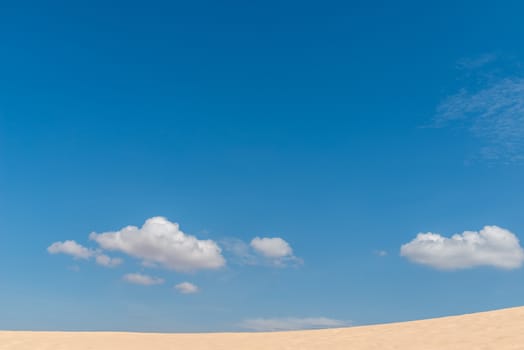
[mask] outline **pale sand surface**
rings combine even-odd
[[[10,349],[19,350],[85,350],[89,349],[98,350],[112,349],[135,350],[164,350],[181,349],[194,350],[223,349],[231,350],[248,349],[252,350],[269,349],[275,350],[282,349],[310,350],[325,349],[363,350],[374,349],[386,350],[390,349],[417,350],[467,349],[471,350],[494,349],[501,350],[524,349],[524,307],[426,320],[380,325],[335,329],[268,333],[218,333],[196,334],[164,334],[97,332],[46,332],[0,331],[0,350]]]

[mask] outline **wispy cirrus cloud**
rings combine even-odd
[[[457,61],[457,68],[470,70],[474,69],[478,69],[487,65],[497,60],[498,57],[496,53],[486,53],[473,57],[466,57],[462,58]]]
[[[444,126],[456,122],[462,122],[472,135],[478,138],[483,144],[480,154],[485,158],[491,160],[519,161],[524,159],[524,78],[504,78],[478,91],[471,92],[464,89],[444,100],[437,108],[435,121],[437,126]]]
[[[438,104],[434,118],[434,126],[438,127],[459,126],[465,128],[467,132],[478,140],[481,148],[479,154],[482,159],[490,161],[499,161],[510,163],[524,160],[524,75],[515,73],[502,75],[498,73],[493,73],[483,68],[486,64],[495,62],[498,57],[490,53],[474,59],[462,60],[460,66],[466,69],[474,70],[476,77],[475,84],[461,89],[457,92],[448,96]]]

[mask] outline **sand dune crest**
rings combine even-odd
[[[416,350],[468,349],[469,350],[486,349],[509,350],[524,349],[524,307],[520,307],[480,313],[426,320],[381,325],[322,330],[266,333],[219,333],[197,334],[160,334],[97,332],[42,332],[4,331],[0,332],[0,350],[86,350],[90,349],[103,350],[117,349],[130,350],[172,350],[176,349],[195,350],[241,350],[275,350],[292,349],[303,350],[334,349],[369,350],[374,349],[387,350],[391,349]]]

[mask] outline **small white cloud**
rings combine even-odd
[[[109,267],[115,267],[121,264],[122,264],[123,260],[120,258],[112,258],[104,254],[100,254],[96,256],[96,263],[102,266]]]
[[[143,260],[145,265],[158,264],[170,269],[182,272],[188,272],[203,269],[217,269],[225,265],[225,260],[222,256],[220,247],[213,240],[199,240],[194,236],[186,234],[179,229],[179,225],[161,217],[154,217],[147,220],[141,228],[134,226],[128,226],[116,232],[92,233],[90,239],[96,241],[102,249],[118,251]]]
[[[162,284],[165,282],[163,278],[152,277],[147,275],[136,273],[130,273],[123,276],[123,279],[127,282],[134,284],[145,285],[143,286],[158,285]]]
[[[64,254],[72,256],[77,259],[88,259],[94,255],[94,251],[91,250],[79,244],[73,240],[67,240],[63,242],[56,242],[49,246],[46,250],[51,254]]]
[[[119,258],[112,258],[106,255],[101,253],[101,251],[87,248],[76,242],[71,240],[68,240],[63,242],[56,242],[51,245],[47,249],[50,254],[64,254],[72,256],[76,259],[81,259],[88,260],[94,257],[97,264],[106,267],[114,267],[119,265],[124,261]]]
[[[388,255],[387,251],[383,250],[378,250],[374,251],[374,254],[381,257],[384,257]]]
[[[286,331],[293,330],[312,329],[333,328],[350,326],[350,322],[327,318],[325,317],[299,318],[292,317],[288,318],[265,318],[249,319],[242,322],[240,327],[255,331]]]
[[[198,292],[199,292],[199,288],[195,285],[189,282],[183,282],[176,285],[175,288],[177,291],[183,294],[194,294]]]
[[[283,239],[278,237],[270,238],[266,237],[262,238],[258,237],[255,237],[250,244],[253,249],[258,253],[268,258],[280,258],[293,255],[292,249],[288,243]]]
[[[449,238],[433,233],[420,233],[410,242],[401,246],[400,254],[413,262],[445,270],[462,269],[480,266],[491,266],[504,269],[514,269],[522,266],[524,259],[524,251],[515,234],[497,226],[486,226],[478,232],[472,231],[466,231],[461,234],[456,234]]]
[[[285,266],[289,263],[302,264],[303,262],[301,259],[293,255],[293,251],[288,242],[281,238],[277,237],[256,237],[250,242],[250,246],[258,255],[263,257],[267,261],[269,261],[272,265],[281,267]]]
[[[229,238],[221,241],[221,244],[228,253],[231,254],[231,261],[238,264],[245,265],[252,265],[271,266],[282,267],[290,265],[299,265],[303,263],[303,260],[293,255],[293,251],[288,242],[278,237],[269,238],[269,237],[260,238],[256,236],[249,244],[241,240],[233,238]]]

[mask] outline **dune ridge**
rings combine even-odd
[[[192,334],[165,334],[112,332],[41,332],[19,331],[0,331],[0,350],[86,350],[90,349],[105,350],[123,349],[128,350],[170,350],[177,349],[198,350],[221,349],[236,350],[263,350],[298,349],[302,350],[325,349],[363,350],[378,349],[386,350],[393,349],[413,350],[454,349],[492,349],[503,350],[524,349],[524,306],[478,313],[424,320],[378,325],[333,329],[262,333],[214,333]]]

